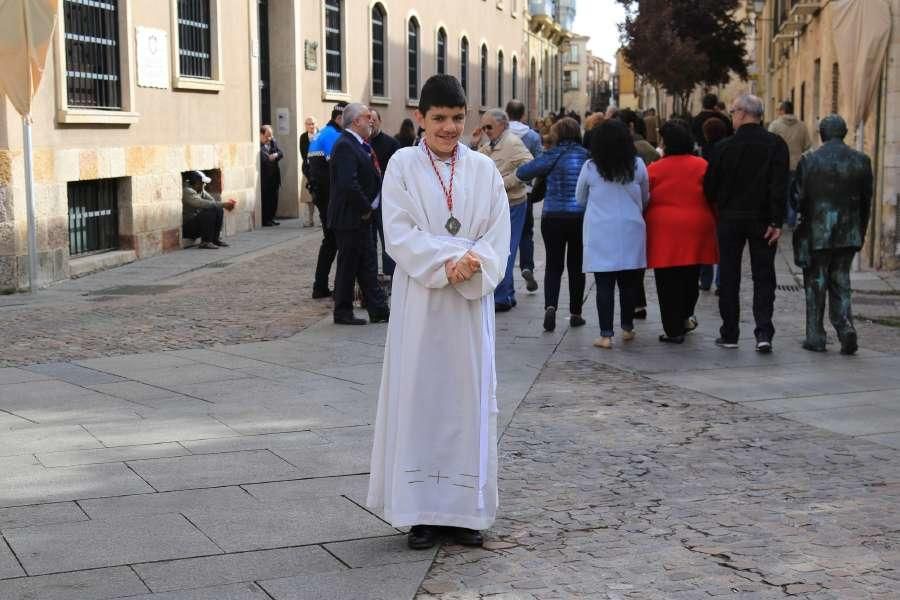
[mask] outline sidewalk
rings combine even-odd
[[[63,351],[90,357],[0,369],[0,599],[288,600],[314,598],[410,598],[417,592],[435,554],[407,551],[403,534],[364,508],[371,437],[386,327],[339,328],[330,322],[327,303],[310,304],[297,283],[306,277],[319,232],[283,228],[241,235],[222,253],[188,250],[66,283],[33,299],[5,298],[0,318],[66,309],[68,318],[87,321],[69,339],[90,331],[93,342]],[[590,546],[603,561],[579,566],[578,583],[596,597],[677,598],[675,591],[642,586],[653,563],[642,544],[654,526],[616,528],[614,540],[602,533],[613,509],[592,497],[565,491],[609,489],[611,507],[624,502],[623,524],[647,521],[647,510],[630,513],[627,505],[664,506],[688,494],[717,497],[721,506],[681,506],[664,514],[705,531],[721,545],[749,539],[727,535],[731,494],[769,495],[815,489],[808,504],[765,506],[742,517],[757,538],[779,546],[779,561],[815,554],[816,546],[801,545],[779,519],[816,519],[814,526],[859,532],[850,543],[841,536],[833,551],[859,555],[859,536],[868,536],[879,562],[894,560],[887,532],[900,530],[894,499],[900,443],[900,358],[892,329],[866,324],[858,357],[801,351],[802,298],[784,261],[779,266],[776,351],[771,357],[755,354],[748,340],[735,352],[713,346],[717,325],[715,297],[704,293],[698,312],[700,331],[677,349],[655,342],[659,327],[652,277],[647,278],[650,318],[639,325],[637,341],[605,352],[589,345],[597,333],[592,296],[585,306],[586,328],[567,331],[562,313],[556,333],[542,332],[543,294],[520,294],[518,308],[497,318],[501,424],[509,432],[501,451],[501,517],[489,547],[474,558],[489,558],[489,568],[458,548],[444,548],[421,593],[449,598],[477,590],[514,599],[568,597],[558,575],[573,572],[558,544]],[[123,296],[123,307],[145,299],[138,311],[102,313],[86,294],[124,285],[181,285],[188,300],[215,279],[229,295],[263,295],[260,306],[280,301],[294,319],[268,341],[226,343],[217,317],[202,334],[172,340],[179,350],[127,353],[107,319],[135,320],[135,341],[163,345],[154,333],[185,306],[167,299],[178,289],[145,297]],[[744,547],[729,550],[730,559],[694,552],[687,581],[719,590],[725,562],[760,571],[777,558],[763,557],[764,565],[734,562],[758,560]],[[641,464],[649,456],[678,481],[707,464],[710,474],[692,493],[672,482],[645,488]],[[885,572],[847,559],[832,580],[883,580]],[[827,489],[856,490],[871,485],[885,499],[880,503],[828,495]],[[244,289],[248,281],[268,281],[278,275],[269,288]],[[655,585],[684,571],[655,573]],[[855,502],[852,513],[824,509]],[[784,580],[785,586],[813,578],[802,575]],[[210,261],[231,262],[208,273]],[[611,576],[612,551],[621,576]],[[669,441],[668,430],[687,432]],[[630,489],[636,498],[615,499]],[[268,335],[254,329],[249,339]],[[153,321],[140,322],[153,309]]]

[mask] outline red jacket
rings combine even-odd
[[[656,161],[648,167],[650,182],[650,201],[645,213],[647,232],[647,250],[648,268],[659,268],[718,263],[718,252],[716,235],[716,217],[710,204],[704,195],[703,182],[708,163],[702,158],[691,155],[676,155]]]

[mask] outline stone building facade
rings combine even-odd
[[[256,77],[251,56],[256,0],[208,0],[206,13],[177,14],[189,5],[173,0],[88,3],[61,0],[58,20],[42,83],[33,104],[33,163],[40,284],[180,248],[182,219],[181,194],[184,171],[201,169],[213,177],[209,190],[237,201],[237,208],[226,216],[227,232],[250,229],[256,222],[258,134],[253,86]],[[22,119],[9,102],[0,98],[0,291],[14,291],[27,286],[27,238]]]
[[[767,120],[774,119],[779,101],[792,99],[796,115],[806,123],[814,139],[818,143],[818,120],[834,111],[848,118],[850,110],[847,98],[840,94],[841,75],[832,32],[834,4],[823,0],[766,0],[763,11],[755,19],[758,74],[756,86],[767,105]],[[890,7],[893,23],[885,64],[881,72],[878,90],[870,115],[864,125],[862,139],[865,153],[872,159],[876,182],[871,221],[861,257],[861,266],[879,269],[900,269],[900,243],[897,206],[900,193],[900,36],[900,0],[874,0]],[[851,130],[846,143],[857,146],[860,141],[857,132]]]
[[[32,114],[40,284],[181,248],[181,191],[186,170],[203,170],[213,179],[207,188],[224,199],[235,199],[238,207],[226,216],[225,233],[251,229],[259,225],[258,132],[261,123],[270,123],[284,152],[278,216],[290,217],[299,215],[299,139],[306,116],[314,116],[322,126],[338,100],[365,102],[381,111],[385,131],[395,133],[404,118],[413,116],[420,87],[430,75],[443,71],[464,79],[470,103],[466,132],[475,128],[483,111],[516,97],[527,103],[529,119],[538,119],[563,105],[561,48],[572,36],[573,0],[462,0],[453,5],[409,0],[111,0],[100,2],[60,0],[57,29]],[[25,289],[28,277],[25,175],[21,119],[8,102],[0,97],[0,292]]]

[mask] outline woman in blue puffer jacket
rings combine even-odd
[[[576,184],[583,165],[589,158],[587,150],[582,146],[580,125],[573,118],[562,118],[551,127],[551,136],[557,144],[533,160],[517,169],[516,174],[519,179],[527,181],[537,177],[545,178],[546,186],[541,222],[541,230],[546,252],[546,265],[544,282],[545,302],[544,330],[554,331],[556,323],[556,313],[564,267],[568,273],[570,301],[570,326],[575,327],[584,325],[586,321],[582,317],[582,304],[585,287],[585,276],[582,269],[582,230],[584,214],[584,207],[578,204],[575,197]]]

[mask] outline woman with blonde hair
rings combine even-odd
[[[318,132],[317,121],[314,116],[308,116],[305,120],[305,131],[300,137],[299,146],[302,162],[301,168],[302,176],[300,184],[300,201],[301,205],[305,205],[306,214],[306,218],[303,224],[304,227],[310,227],[314,226],[314,218],[315,208],[311,193],[307,186],[307,180],[309,175],[308,152],[310,143]]]

